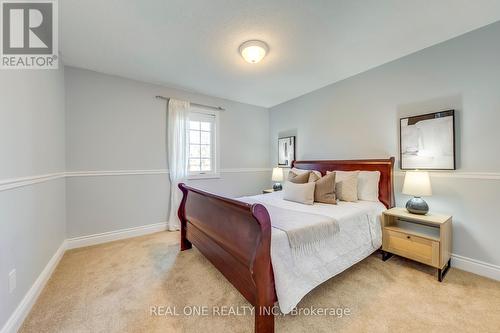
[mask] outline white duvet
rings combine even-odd
[[[244,197],[237,199],[246,202],[260,201],[264,206],[267,204],[291,210],[328,216],[336,220],[340,229],[333,239],[327,241],[326,245],[306,255],[298,256],[292,253],[286,233],[276,228],[272,228],[271,243],[271,256],[274,273],[276,291],[281,312],[285,314],[289,313],[309,291],[368,256],[381,246],[382,240],[380,221],[381,212],[385,210],[385,206],[379,202],[360,201],[356,202],[340,202],[336,205],[316,203],[308,205],[282,200],[282,191],[249,197]]]

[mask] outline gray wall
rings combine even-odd
[[[18,178],[61,172],[65,171],[64,140],[64,74],[61,70],[3,70],[0,74],[0,182],[11,179],[14,185],[19,184]],[[65,239],[65,182],[63,177],[58,179],[10,189],[0,188],[0,328],[3,326],[53,255]],[[13,269],[17,269],[17,288],[11,295],[8,289],[8,274]]]
[[[166,101],[154,99],[155,95],[169,96],[205,104],[222,106],[227,109],[220,115],[220,166],[222,170],[220,179],[200,180],[191,183],[208,190],[230,196],[235,196],[258,193],[269,185],[269,121],[267,109],[126,79],[85,70],[67,67],[65,75],[66,83],[66,141],[67,171],[71,172],[139,170],[139,173],[154,173],[148,174],[71,177],[67,179],[67,224],[68,238],[163,222],[167,219],[169,192],[168,174],[154,171],[168,169],[166,154]]]
[[[276,139],[282,134],[297,134],[297,159],[336,159],[379,158],[398,155],[398,118],[403,115],[431,112],[451,108],[456,109],[458,113],[457,125],[458,171],[438,174],[432,177],[434,195],[427,200],[432,210],[454,215],[454,236],[453,253],[500,266],[500,225],[497,210],[500,197],[500,157],[498,153],[500,113],[500,22],[484,28],[392,62],[356,76],[328,86],[272,108],[270,114],[271,162],[276,163]],[[400,194],[402,178],[400,173],[396,180],[397,205],[403,205],[408,198]],[[494,175],[484,175],[486,171]]]

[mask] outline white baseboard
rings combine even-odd
[[[67,249],[71,249],[95,245],[118,240],[134,237],[140,236],[148,234],[167,230],[166,223],[165,222],[124,229],[85,236],[67,239],[66,241]]]
[[[451,265],[453,267],[476,274],[500,281],[500,266],[498,266],[477,260],[462,256],[454,254],[452,254]]]
[[[26,318],[46,284],[64,254],[66,247],[66,241],[63,241],[62,243],[36,280],[8,320],[0,331],[0,333],[13,333],[17,332]]]
[[[112,241],[135,237],[152,233],[166,230],[166,222],[124,229],[92,235],[68,239],[63,242],[49,261],[46,266],[9,319],[0,331],[0,333],[15,333],[21,326],[24,320],[31,310],[41,292],[67,249],[71,249],[100,244]],[[454,254],[452,254],[452,267],[473,273],[493,279],[500,280],[500,266],[493,265],[488,263]]]
[[[36,301],[66,250],[71,249],[99,244],[148,234],[166,230],[166,222],[153,224],[137,227],[124,229],[86,236],[68,239],[62,243],[29,290],[24,297],[21,302],[0,331],[0,333],[14,333],[18,331],[27,316],[31,310]]]

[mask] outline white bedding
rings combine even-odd
[[[340,202],[336,205],[317,203],[313,205],[308,205],[282,200],[283,192],[272,192],[274,193],[239,198],[239,200],[252,203],[256,201],[266,204],[297,211],[333,217],[338,223],[340,231],[320,249],[316,249],[313,253],[301,256],[292,253],[286,233],[276,228],[272,228],[271,247],[271,256],[274,273],[276,291],[280,310],[285,314],[289,313],[307,293],[325,281],[338,274],[368,256],[381,246],[382,240],[380,221],[380,216],[385,207],[382,203],[365,201],[351,202]]]
[[[338,223],[332,217],[318,214],[313,214],[295,210],[291,210],[255,200],[255,197],[246,197],[245,201],[250,204],[257,203],[265,204],[268,213],[272,222],[272,227],[280,230],[286,233],[290,246],[295,255],[299,255],[305,252],[311,251],[315,247],[319,249],[326,244],[327,238],[332,239],[339,230]]]

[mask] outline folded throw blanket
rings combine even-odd
[[[330,217],[318,214],[307,213],[283,208],[258,201],[253,199],[245,198],[243,201],[251,204],[256,203],[262,204],[267,210],[270,216],[272,228],[273,227],[283,231],[287,234],[288,240],[293,253],[297,255],[302,254],[307,254],[312,252],[326,244],[326,240],[333,237],[339,230],[339,226],[337,221]]]

